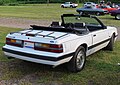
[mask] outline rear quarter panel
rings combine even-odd
[[[87,44],[85,45],[90,46],[92,45],[92,39],[91,34],[86,34],[88,35],[83,35],[81,36],[75,35],[71,37],[68,41],[64,42],[65,50],[66,53],[70,53],[75,52],[77,48],[83,44]]]

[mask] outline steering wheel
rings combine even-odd
[[[69,29],[73,29],[74,28],[74,24],[72,23],[66,23],[65,27]]]

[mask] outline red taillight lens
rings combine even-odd
[[[63,52],[63,48],[62,44],[58,45],[54,44],[47,44],[39,43],[35,43],[35,45],[34,49],[37,50],[51,52],[58,53],[62,53]]]
[[[23,41],[22,40],[18,40],[9,38],[6,38],[6,44],[19,47],[23,47]]]
[[[64,47],[60,44],[61,45],[57,45],[51,44],[50,47],[53,48],[62,48]]]

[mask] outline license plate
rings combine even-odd
[[[32,42],[24,42],[24,47],[27,48],[32,48],[33,50],[34,46],[34,43]]]

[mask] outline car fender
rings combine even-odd
[[[118,35],[117,28],[108,26],[107,28],[109,29],[109,35],[111,38],[114,33],[114,37],[117,37]]]
[[[72,48],[72,52],[75,52],[78,47],[82,45],[83,45],[87,48],[85,48],[87,52],[88,47],[92,45],[92,39],[91,35],[86,35],[81,38],[77,38],[79,39],[72,40],[70,44],[71,44],[70,47]]]

